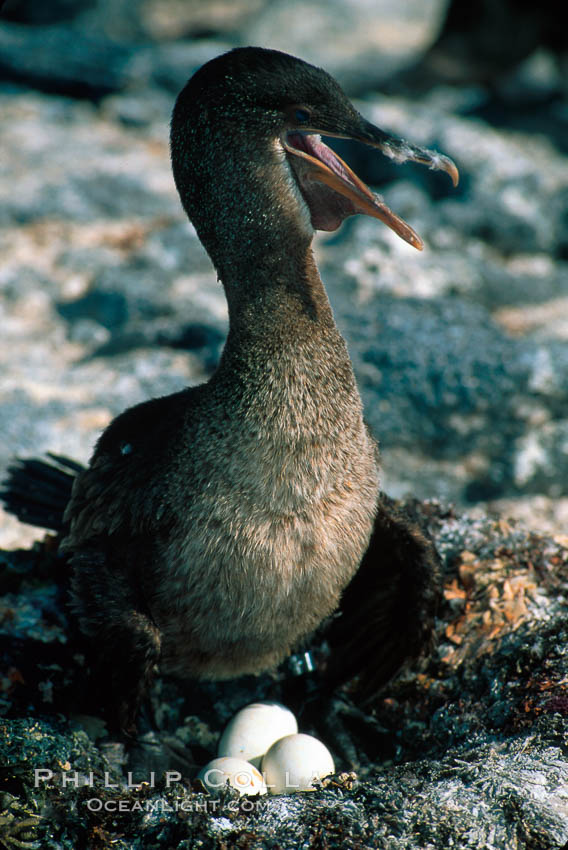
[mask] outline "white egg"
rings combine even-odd
[[[263,776],[270,793],[275,794],[289,794],[298,791],[314,790],[313,783],[314,779],[321,779],[335,772],[335,767],[331,754],[322,742],[312,736],[304,734],[292,734],[281,739],[274,743],[263,758],[262,765]]]
[[[210,792],[218,791],[225,787],[228,781],[231,787],[235,788],[242,795],[246,794],[251,795],[267,793],[267,788],[262,776],[256,767],[243,759],[223,757],[214,759],[202,768],[197,776]]]
[[[299,729],[294,715],[289,709],[277,702],[260,702],[247,705],[234,716],[225,729],[219,742],[218,751],[218,756],[229,756],[244,759],[259,768],[263,757],[273,743],[283,737],[296,733]]]

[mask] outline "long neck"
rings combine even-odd
[[[295,246],[293,251],[288,245],[274,244],[260,257],[231,266],[229,275],[222,281],[225,287],[229,311],[231,344],[235,337],[246,339],[270,334],[274,346],[286,342],[299,342],[305,337],[319,336],[323,333],[338,334],[329,301],[317,269],[309,243],[304,246]]]
[[[239,409],[247,408],[247,421],[261,422],[269,435],[275,430],[292,441],[317,434],[324,439],[355,438],[362,426],[362,409],[350,359],[343,339],[337,327],[310,248],[303,255],[269,260],[259,268],[242,269],[242,277],[225,284],[229,303],[230,327],[228,339],[214,383],[229,387],[232,400]]]
[[[229,312],[229,337],[227,343],[227,354],[252,347],[257,357],[269,352],[276,353],[285,349],[302,350],[308,345],[316,351],[326,341],[337,348],[336,354],[342,359],[348,358],[343,341],[336,326],[330,304],[317,268],[309,241],[302,245],[288,243],[283,239],[277,240],[256,260],[233,263],[222,281],[225,288]]]
[[[253,146],[254,128],[236,126],[232,128],[229,144],[225,124],[218,125],[205,119],[186,123],[181,131],[172,133],[172,163],[177,186],[184,206],[225,287],[230,316],[231,336],[245,336],[261,324],[285,332],[297,321],[310,327],[334,325],[331,310],[311,252],[313,232],[308,209],[301,196],[282,147],[275,135],[258,135]]]
[[[212,125],[205,144],[198,140],[199,156],[184,157],[173,155],[176,182],[185,207],[223,283],[228,301],[230,328],[228,339],[214,383],[225,382],[235,397],[239,386],[249,396],[254,392],[276,407],[279,392],[297,408],[307,401],[307,395],[330,407],[333,394],[342,399],[345,407],[359,407],[360,402],[346,346],[335,324],[330,305],[315,263],[311,248],[313,232],[308,209],[303,200],[281,147],[267,140],[250,151],[249,133],[233,139],[231,146]],[[192,150],[192,137],[200,134],[199,124],[193,123],[183,141]]]

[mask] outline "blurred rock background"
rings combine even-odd
[[[86,462],[100,430],[127,405],[207,379],[217,362],[227,328],[224,294],[177,198],[168,162],[168,121],[176,94],[199,64],[234,45],[257,44],[283,49],[323,66],[338,77],[364,114],[380,126],[452,156],[461,171],[461,185],[454,191],[446,177],[411,166],[396,167],[375,152],[337,143],[341,154],[425,238],[426,250],[420,255],[372,219],[351,219],[339,232],[316,237],[317,257],[341,328],[348,341],[369,420],[381,444],[385,489],[392,495],[440,499],[519,517],[537,531],[562,532],[568,518],[568,135],[567,35],[557,24],[553,3],[426,0],[119,0],[5,0],[0,19],[0,472],[12,458],[55,450]],[[0,513],[0,546],[25,545],[36,534]]]

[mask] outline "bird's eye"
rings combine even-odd
[[[310,114],[307,110],[300,108],[294,110],[294,117],[297,123],[304,124],[308,122],[310,118]]]

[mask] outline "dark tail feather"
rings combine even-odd
[[[49,461],[34,458],[17,460],[8,468],[8,477],[1,483],[0,498],[4,503],[6,511],[14,515],[22,522],[59,532],[64,526],[63,515],[70,498],[74,480],[84,467],[80,464],[64,456],[48,453]]]
[[[331,684],[337,685],[358,677],[357,692],[362,701],[370,700],[406,661],[432,650],[434,619],[440,596],[440,562],[434,545],[413,521],[384,496],[380,504],[371,541],[357,573],[344,593],[339,609],[340,615],[331,624],[326,636],[332,649],[330,676]]]

